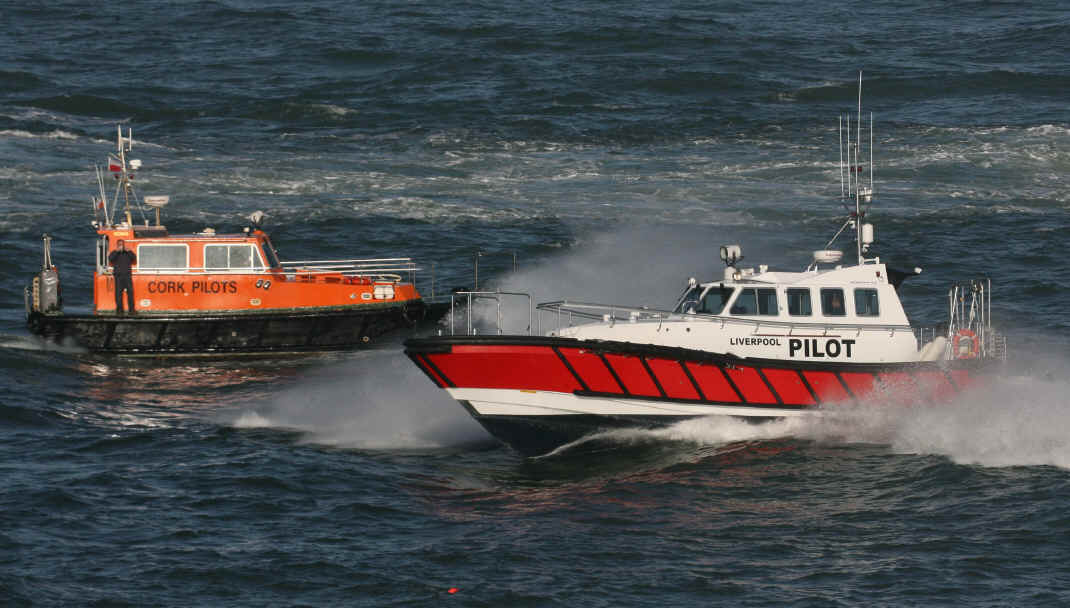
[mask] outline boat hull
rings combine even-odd
[[[664,426],[690,418],[715,415],[737,416],[756,421],[802,415],[828,404],[872,400],[890,404],[949,399],[990,373],[991,364],[975,361],[899,363],[835,364],[744,358],[689,349],[629,343],[532,336],[453,336],[407,340],[405,353],[437,384],[457,400],[493,435],[526,456],[541,454],[595,431],[613,428]]]
[[[31,333],[61,344],[73,344],[95,353],[154,356],[276,353],[341,350],[359,347],[382,335],[440,316],[446,309],[441,305],[410,301],[401,304],[369,305],[357,307],[308,310],[293,309],[274,312],[228,312],[187,314],[145,313],[130,316],[47,314],[32,311],[26,323]]]

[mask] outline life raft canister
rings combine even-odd
[[[968,329],[962,329],[957,332],[953,338],[952,347],[952,351],[956,359],[972,359],[978,357],[980,350],[980,344],[977,335],[972,331]]]

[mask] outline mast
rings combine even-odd
[[[132,148],[132,129],[128,129],[128,134],[125,139],[122,135],[122,131],[121,126],[117,126],[117,149],[120,171],[117,192],[121,189],[123,197],[124,207],[124,211],[127,225],[133,226],[130,208],[130,196],[132,188],[130,181],[132,177],[128,172],[125,153]]]
[[[874,240],[874,231],[872,225],[864,221],[868,207],[871,203],[874,189],[873,166],[873,116],[870,112],[869,131],[869,154],[868,164],[870,173],[868,186],[864,185],[862,173],[864,169],[865,157],[862,145],[862,71],[859,71],[857,100],[855,125],[852,129],[850,112],[839,116],[839,144],[841,191],[841,199],[848,214],[848,218],[843,226],[825,247],[829,247],[844,230],[851,226],[855,229],[857,262],[860,266],[866,261],[864,257]],[[848,203],[848,198],[853,198],[854,206],[852,210]],[[852,130],[855,136],[852,141]]]
[[[104,211],[106,225],[111,226],[115,224],[114,214],[118,211],[120,196],[123,203],[122,212],[127,226],[133,226],[131,207],[131,198],[141,212],[143,218],[145,213],[141,208],[133,184],[135,173],[141,166],[141,161],[136,159],[127,160],[127,153],[131,150],[133,142],[132,129],[128,129],[127,136],[123,136],[121,126],[117,126],[117,146],[116,153],[108,155],[107,171],[111,172],[117,181],[116,188],[110,204],[103,192],[103,173],[98,167],[98,181],[101,191],[101,199],[100,204]]]
[[[861,189],[860,185],[862,176],[859,174],[856,178],[855,205],[855,218],[856,236],[857,258],[859,265],[863,264],[862,231]],[[861,173],[860,145],[861,143],[861,114],[862,72],[860,69],[859,73],[858,98],[856,120],[857,135],[855,149],[855,162],[854,166],[859,173]]]

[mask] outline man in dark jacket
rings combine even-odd
[[[108,260],[113,269],[113,273],[115,281],[115,294],[116,314],[124,314],[122,294],[126,290],[128,307],[131,314],[135,313],[132,277],[132,266],[137,263],[136,255],[131,251],[126,249],[123,239],[116,242],[116,249],[110,253]]]

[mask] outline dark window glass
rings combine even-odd
[[[855,301],[855,313],[859,316],[879,316],[878,293],[876,289],[854,289]]]
[[[731,315],[753,315],[757,313],[757,307],[756,294],[754,289],[743,289],[736,298],[731,309]]]
[[[728,288],[714,286],[710,288],[703,297],[697,312],[716,315],[721,313],[725,305],[733,292],[733,290]]]
[[[821,288],[821,294],[822,314],[825,316],[846,316],[844,300],[843,290],[839,288]]]
[[[789,315],[796,316],[812,316],[810,290],[805,288],[790,288],[786,291],[788,302],[788,309]]]
[[[767,288],[758,289],[752,288],[747,288],[741,290],[731,309],[731,315],[778,315],[775,289]]]
[[[758,314],[763,315],[777,315],[778,313],[776,290],[771,288],[757,288]]]
[[[276,268],[282,265],[277,256],[277,254],[270,242],[266,241],[263,244],[263,249],[266,254],[268,262],[271,268]]]

